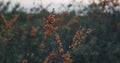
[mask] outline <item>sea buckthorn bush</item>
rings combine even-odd
[[[120,17],[120,12],[115,10],[114,8],[116,7],[120,7],[116,0],[102,0],[100,4],[96,4],[95,2],[89,6],[90,12],[89,11],[86,15],[80,16],[75,14],[75,11],[68,12],[68,11],[63,12],[56,14],[56,10],[53,8],[51,12],[49,12],[45,9],[41,8],[43,9],[38,13],[27,13],[21,10],[17,11],[17,6],[19,9],[19,5],[16,5],[11,12],[5,12],[7,11],[6,7],[9,7],[9,1],[5,6],[0,3],[0,14],[0,63],[120,63]],[[113,13],[105,12],[106,11],[106,7],[109,3],[113,3],[113,7],[109,7],[113,10]],[[71,3],[68,7],[68,8],[72,6],[72,4]]]

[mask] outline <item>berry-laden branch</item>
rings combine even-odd
[[[10,31],[11,31],[12,28],[13,30],[13,25],[17,20],[19,16],[19,14],[14,14],[13,16],[14,18],[10,20],[7,20],[5,16],[6,15],[0,14],[1,19],[2,18],[7,30]]]
[[[54,11],[54,8],[51,14],[50,14],[48,18],[45,22],[46,23],[45,28],[45,34],[44,32],[45,37],[43,38],[47,39],[51,37],[49,36],[54,36],[54,38],[51,38],[54,40],[52,42],[55,44],[51,46],[54,46],[52,52],[51,50],[51,54],[50,52],[49,54],[45,59],[43,62],[44,63],[58,63],[56,62],[61,63],[72,63],[71,57],[69,51],[67,53],[64,51],[62,42],[60,38],[60,36],[56,31],[56,27],[53,26],[55,22],[55,16],[53,15]],[[57,30],[58,30],[58,29],[57,28]],[[55,60],[55,61],[54,62],[54,60]]]

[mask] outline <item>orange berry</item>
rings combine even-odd
[[[24,63],[28,63],[28,61],[29,60],[25,59],[21,62]]]
[[[1,31],[2,27],[0,24],[0,29]]]
[[[52,31],[53,29],[53,25],[49,24],[45,25],[45,30],[47,30]]]
[[[33,27],[32,28],[31,32],[30,30],[31,35],[35,35],[37,33],[37,29]]]
[[[55,22],[55,18],[53,17],[49,17],[49,21],[51,24]]]

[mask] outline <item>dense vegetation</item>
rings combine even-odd
[[[114,7],[112,7],[113,13],[105,12],[103,14],[103,10],[105,10],[105,6],[108,2],[105,0],[100,4],[99,3],[98,5],[94,3],[88,7],[92,9],[88,13],[88,14],[84,16],[79,16],[75,14],[75,11],[67,12],[63,12],[58,14],[54,14],[55,10],[53,8],[52,12],[48,12],[46,9],[41,8],[39,9],[43,9],[38,13],[27,13],[22,10],[24,8],[17,10],[20,6],[21,5],[17,5],[13,8],[11,12],[7,12],[10,2],[9,2],[5,5],[4,6],[1,2],[0,5],[0,63],[120,63],[120,16],[120,12],[115,10],[114,9],[115,6],[120,6],[114,3]],[[98,9],[101,5],[102,9]],[[36,9],[32,8],[31,11]]]

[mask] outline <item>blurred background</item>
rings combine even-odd
[[[120,11],[120,0],[0,0],[0,63],[120,63]]]

